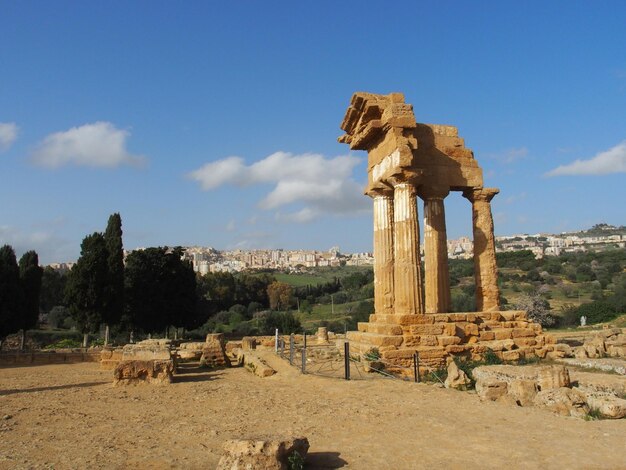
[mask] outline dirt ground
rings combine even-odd
[[[541,409],[512,407],[498,403],[482,403],[475,394],[389,379],[352,381],[301,375],[275,357],[272,365],[280,371],[277,375],[262,379],[241,368],[210,371],[188,370],[177,376],[177,382],[167,386],[140,386],[112,387],[112,371],[101,371],[96,363],[38,366],[0,369],[0,469],[125,469],[215,469],[225,439],[279,434],[305,435],[311,444],[306,468],[392,469],[447,468],[626,468],[626,420],[587,421],[557,416]]]

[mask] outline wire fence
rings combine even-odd
[[[275,337],[275,351],[278,356],[289,362],[290,365],[299,369],[301,373],[347,380],[359,380],[390,379],[420,382],[420,364],[418,352],[413,355],[411,366],[406,366],[384,360],[375,350],[362,353],[356,350],[351,350],[349,341],[339,341],[335,344],[331,343],[321,344],[310,341],[306,334],[302,334],[303,342],[296,342],[293,334],[288,336],[280,335],[277,329]],[[441,377],[431,371],[430,376],[442,383]]]

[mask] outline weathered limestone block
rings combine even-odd
[[[268,365],[264,360],[252,351],[245,351],[243,361],[245,368],[261,378],[268,377],[275,374],[276,372],[273,368]]]
[[[174,365],[173,360],[124,360],[117,365],[114,371],[114,385],[123,385],[149,383],[150,384],[168,384],[172,382],[172,377],[174,369]]]
[[[577,417],[581,418],[587,415],[589,411],[589,405],[587,404],[585,395],[577,389],[572,389],[563,387],[546,390],[542,390],[538,392],[534,400],[534,405],[538,407],[542,407],[561,415]]]
[[[306,437],[286,437],[274,438],[263,437],[247,439],[229,440],[223,445],[224,452],[217,466],[217,470],[286,470],[290,468],[289,459],[297,452],[304,462],[310,445]]]
[[[106,348],[101,351],[100,356],[100,368],[103,370],[113,370],[122,359],[123,361],[123,352],[121,348],[111,349],[113,348]]]
[[[440,346],[456,345],[461,343],[461,338],[457,336],[438,336],[437,339]]]
[[[556,388],[571,387],[571,383],[568,369],[562,365],[555,365],[551,366],[546,366],[539,369],[537,375],[537,384],[540,391],[548,390]]]
[[[493,378],[486,378],[476,381],[475,389],[478,395],[482,400],[495,401],[507,395],[508,391],[508,385],[506,381]],[[474,379],[477,376],[473,373]]]
[[[202,350],[205,344],[201,342],[187,342],[185,343],[181,343],[178,348],[177,355],[179,359],[187,361],[199,360],[202,354]]]
[[[454,361],[450,361],[448,365],[447,372],[447,377],[444,383],[446,388],[452,388],[460,390],[467,390],[467,388],[471,382],[463,370],[462,371]]]
[[[202,350],[202,356],[200,360],[201,365],[209,367],[223,367],[231,365],[226,354],[224,336],[221,332],[216,334],[208,334]]]
[[[626,400],[609,393],[600,393],[598,392],[592,393],[586,392],[586,400],[590,408],[596,409],[601,413],[603,417],[613,419],[620,419],[626,417]]]
[[[569,357],[573,356],[573,354],[570,346],[566,344],[562,343],[557,343],[547,347],[548,350],[553,349],[547,353],[547,357],[551,359],[557,359],[562,358]]]
[[[606,356],[607,351],[604,337],[600,335],[596,335],[590,339],[585,342],[582,347],[587,357],[592,358],[601,358]]]
[[[168,360],[172,359],[171,352],[168,341],[155,339],[153,340],[147,340],[134,344],[128,344],[123,347],[122,356],[122,360]]]
[[[533,380],[523,379],[516,379],[511,381],[508,387],[508,393],[515,401],[519,406],[532,406],[536,395],[538,391],[537,383]]]
[[[318,344],[328,344],[329,342],[328,332],[327,327],[319,327],[316,335]]]
[[[241,343],[241,349],[246,350],[255,350],[256,348],[256,339],[253,337],[243,337]]]

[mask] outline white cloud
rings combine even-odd
[[[42,167],[55,168],[71,164],[79,166],[104,167],[115,167],[125,164],[137,166],[145,163],[145,157],[131,154],[126,150],[126,141],[130,134],[127,130],[117,129],[111,122],[98,122],[91,124],[86,124],[79,127],[75,127],[63,132],[57,132],[46,137],[32,155],[33,161]]]
[[[519,201],[522,201],[526,199],[527,193],[523,192],[518,194],[514,195],[508,197],[504,200],[505,204],[511,204],[515,203]]]
[[[0,123],[0,151],[4,151],[8,150],[13,143],[17,138],[19,128],[15,123],[11,122],[9,123]]]
[[[494,159],[499,161],[505,164],[511,164],[517,161],[525,158],[528,154],[528,149],[525,147],[521,147],[519,148],[512,148],[495,155],[489,155]]]
[[[18,258],[27,251],[34,250],[38,253],[40,264],[48,264],[54,262],[63,262],[76,259],[76,248],[75,244],[57,234],[55,227],[49,227],[53,230],[42,230],[24,231],[16,227],[5,225],[0,225],[0,246],[6,244],[11,245],[14,249]]]
[[[545,176],[582,175],[603,175],[617,173],[626,173],[626,140],[606,151],[598,153],[592,158],[585,160],[577,160],[569,164],[560,166],[546,173]]]
[[[295,155],[284,152],[278,152],[250,165],[245,165],[243,158],[233,156],[206,164],[188,174],[189,178],[198,182],[203,190],[215,189],[223,185],[248,186],[258,184],[266,184],[275,186],[258,204],[263,210],[271,210],[294,204],[299,204],[305,206],[292,213],[277,214],[277,219],[298,222],[307,222],[323,214],[348,214],[367,210],[370,206],[362,193],[362,188],[352,177],[352,171],[361,160],[351,156],[328,158],[318,154],[309,154]]]

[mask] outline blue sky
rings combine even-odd
[[[502,189],[493,203],[497,234],[552,232],[584,228],[599,222],[626,224],[626,3],[622,1],[587,2],[416,2],[252,2],[138,2],[0,1],[0,244],[11,243],[18,253],[35,248],[44,263],[76,259],[83,236],[104,229],[110,213],[122,214],[125,247],[169,245],[204,245],[219,248],[291,248],[324,249],[337,245],[344,251],[372,251],[371,202],[361,192],[366,180],[365,155],[336,142],[340,124],[353,92],[403,92],[420,122],[456,125],[485,171],[485,184]],[[449,238],[472,234],[469,202],[453,193],[445,200]]]

